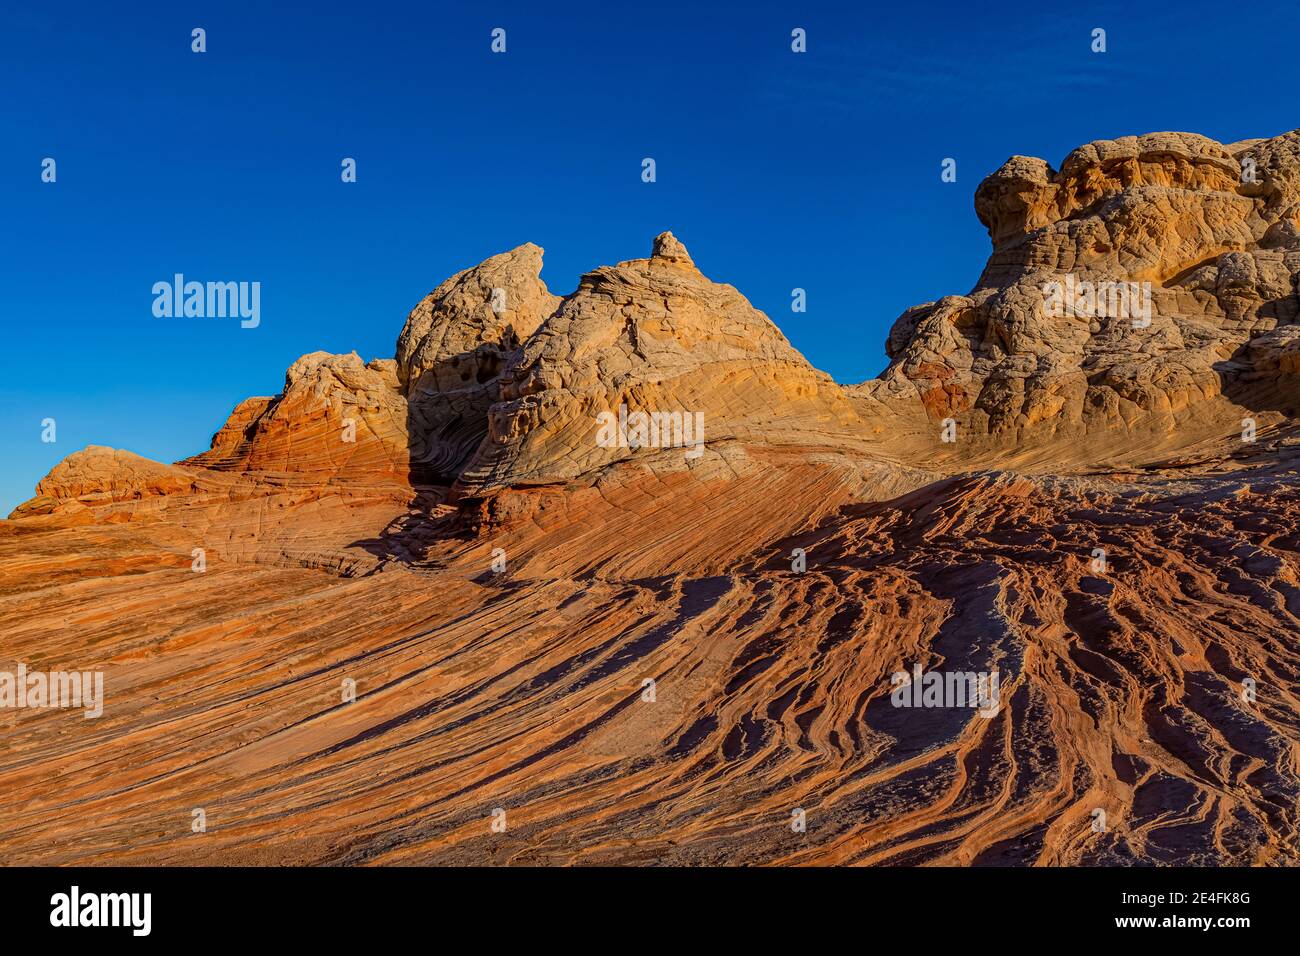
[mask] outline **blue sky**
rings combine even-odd
[[[1040,3],[962,4],[671,3],[299,4],[258,2],[8,5],[0,32],[0,279],[5,348],[0,349],[0,515],[25,498],[54,462],[91,442],[170,461],[200,451],[239,399],[277,392],[293,359],[317,349],[389,358],[407,311],[445,276],[528,240],[546,248],[544,279],[557,295],[572,291],[580,274],[598,265],[648,255],[652,236],[671,228],[708,276],[734,285],[776,320],[799,350],[842,382],[862,381],[883,369],[885,332],[906,306],[971,289],[989,249],[971,199],[980,179],[1013,154],[1039,155],[1054,164],[1088,140],[1167,129],[1196,131],[1227,142],[1296,128],[1293,46],[1300,20],[1295,4],[1226,8],[1193,2],[1144,14],[1123,4],[1075,6],[1061,14]],[[261,325],[243,330],[234,319],[155,319],[151,287],[179,272],[192,279],[260,281]],[[357,159],[358,182],[340,182],[341,158]],[[808,53],[790,52],[792,28],[807,30]],[[1092,28],[1107,29],[1107,53],[1090,52]],[[807,313],[790,312],[792,288],[807,289]],[[192,28],[207,30],[207,53],[191,53]],[[494,27],[506,29],[507,53],[489,51]],[[957,159],[957,182],[940,181],[943,158]],[[41,442],[42,419],[57,420],[57,443]],[[57,160],[57,182],[41,183],[43,158]],[[641,182],[642,158],[656,159],[657,182]]]

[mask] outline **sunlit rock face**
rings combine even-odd
[[[1194,134],[1162,133],[1091,143],[1070,153],[1057,172],[1042,160],[1015,156],[979,185],[975,207],[993,242],[993,252],[975,290],[913,308],[900,317],[888,339],[891,365],[881,378],[854,390],[912,411],[918,401],[931,421],[953,418],[972,445],[993,453],[989,460],[1055,468],[1064,460],[1135,464],[1218,434],[1252,410],[1295,414],[1298,383],[1272,356],[1297,319],[1297,282],[1300,272],[1300,131],[1226,146]],[[1063,303],[1055,292],[1063,286],[1075,292]]]

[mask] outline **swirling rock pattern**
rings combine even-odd
[[[1172,132],[1086,145],[1060,166],[1016,156],[980,186],[975,203],[995,250],[976,290],[907,311],[889,335],[890,368],[875,382],[843,388],[812,367],[736,289],[709,281],[671,233],[656,238],[651,257],[593,270],[562,300],[540,284],[541,249],[524,245],[445,281],[409,315],[392,361],[310,353],[291,366],[281,395],[241,402],[205,453],[172,466],[93,446],[62,461],[0,528],[0,668],[102,670],[105,713],[0,708],[0,845],[13,863],[444,864],[1295,864],[1300,858],[1300,490],[1297,133],[1228,146]],[[1043,315],[1042,284],[1068,272],[1153,284],[1151,325]],[[697,449],[595,441],[598,416],[619,409],[702,412],[706,430]],[[997,674],[996,699],[901,708],[898,674]]]

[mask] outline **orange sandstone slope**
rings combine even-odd
[[[1300,133],[1228,146],[1174,133],[1088,144],[1061,166],[1016,156],[981,185],[975,201],[995,248],[976,290],[907,311],[889,334],[890,367],[878,380],[845,389],[815,370],[736,289],[707,280],[671,233],[657,238],[651,257],[596,269],[562,300],[540,282],[541,249],[527,244],[446,280],[410,313],[391,361],[312,353],[292,365],[281,395],[241,402],[205,453],[170,466],[95,445],[62,461],[0,528],[0,670],[102,670],[107,699],[97,720],[72,710],[0,708],[0,846],[12,863],[1294,864],[1300,770],[1300,401]],[[1043,289],[1063,277],[1149,289],[1149,324],[1104,311],[1052,314]],[[976,702],[899,686],[895,673],[997,676],[996,692]]]

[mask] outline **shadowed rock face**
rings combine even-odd
[[[498,377],[521,345],[555,309],[561,300],[549,293],[540,278],[543,249],[530,243],[490,259],[445,281],[413,309],[397,342],[397,372],[409,404],[413,462],[432,480],[454,480],[485,435],[489,409],[500,399]]]
[[[0,528],[0,668],[103,670],[105,714],[0,708],[0,767],[12,798],[0,802],[0,848],[15,863],[1296,864],[1300,729],[1299,303],[1300,133],[1224,146],[1191,134],[1166,133],[1088,144],[1060,165],[1013,157],[975,195],[994,250],[976,290],[906,311],[889,334],[890,367],[878,380],[844,389],[812,367],[736,289],[707,279],[671,232],[655,238],[651,256],[594,269],[562,300],[540,282],[541,249],[524,244],[444,281],[408,316],[392,360],[313,352],[293,363],[281,394],[242,401],[204,453],[172,466],[95,445],[66,458]],[[1044,287],[1064,279],[1151,283],[1151,320],[1050,313]],[[895,707],[896,674],[999,675],[997,706]],[[703,429],[674,444],[637,431],[635,414],[698,415]],[[192,808],[207,808],[209,833],[190,833]],[[505,834],[487,826],[495,807],[508,810]],[[806,832],[791,830],[793,809],[806,811]]]

